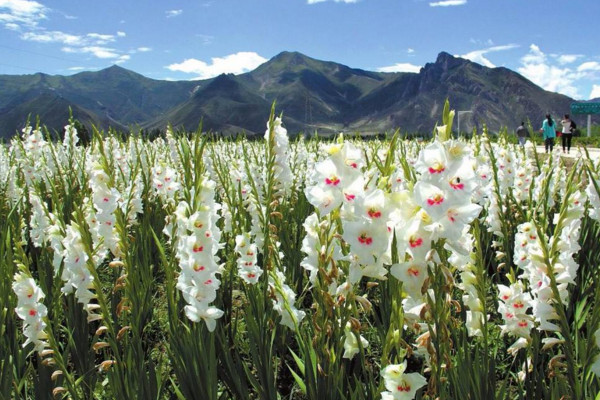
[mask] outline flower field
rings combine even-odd
[[[341,135],[333,141],[301,139],[291,141],[273,109],[262,141],[218,139],[205,135],[167,132],[166,137],[148,141],[133,133],[127,137],[95,132],[90,144],[81,145],[73,122],[66,126],[64,139],[50,142],[38,127],[30,127],[0,150],[0,338],[0,399],[385,399],[600,399],[600,164],[584,156],[567,165],[558,154],[538,155],[534,148],[509,144],[505,133],[492,140],[486,131],[468,141],[451,137],[453,114],[447,103],[432,142],[403,141],[398,133],[389,139],[364,141]]]

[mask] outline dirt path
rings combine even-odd
[[[585,152],[584,147],[580,146],[572,147],[570,153],[566,154],[562,152],[562,149],[559,145],[558,148],[555,144],[554,152],[560,151],[560,155],[564,157],[571,158],[576,158],[580,157],[585,156]],[[587,148],[588,153],[593,160],[597,160],[600,159],[600,148]],[[544,153],[545,151],[544,146],[536,146],[537,152],[540,153]]]

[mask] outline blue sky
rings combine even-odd
[[[86,70],[96,70],[117,64],[151,78],[181,80],[208,78],[224,72],[241,73],[252,69],[282,51],[299,51],[309,56],[368,70],[417,72],[426,62],[433,62],[441,50],[491,67],[503,66],[519,72],[543,88],[581,99],[600,97],[600,0],[249,0],[166,0],[146,1],[122,0],[0,0],[0,74],[29,74],[37,72],[66,75]]]

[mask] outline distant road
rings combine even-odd
[[[555,152],[557,147],[561,151],[560,155],[566,157],[570,158],[574,158],[582,156],[586,156],[582,146],[581,150],[578,146],[572,146],[569,154],[562,153],[562,146],[557,146],[555,143],[554,150]],[[593,160],[597,160],[600,159],[600,148],[587,148],[588,153]],[[546,152],[544,146],[536,146],[537,152],[540,153]]]

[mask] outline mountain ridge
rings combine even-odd
[[[368,134],[399,129],[405,132],[429,133],[438,120],[444,100],[448,97],[453,108],[472,112],[463,117],[463,130],[480,129],[484,123],[492,130],[517,124],[524,118],[541,119],[548,112],[556,115],[567,113],[572,99],[563,95],[546,91],[517,73],[504,67],[490,68],[440,51],[435,61],[424,65],[418,73],[403,72],[389,73],[361,70],[331,61],[321,61],[297,52],[283,51],[251,71],[238,75],[224,75],[201,81],[171,81],[155,80],[116,65],[97,71],[85,71],[69,76],[38,74],[28,75],[0,75],[0,86],[6,89],[0,92],[0,136],[8,138],[22,127],[28,115],[48,115],[42,107],[71,106],[74,117],[104,129],[114,125],[119,129],[134,127],[149,129],[163,129],[169,124],[176,128],[195,129],[202,122],[203,129],[228,134],[244,131],[249,134],[262,134],[271,103],[276,102],[278,112],[283,112],[285,125],[291,133],[318,131],[325,134],[343,131],[357,131]],[[60,130],[67,120],[60,123],[54,118],[50,121],[40,120],[52,130]]]

